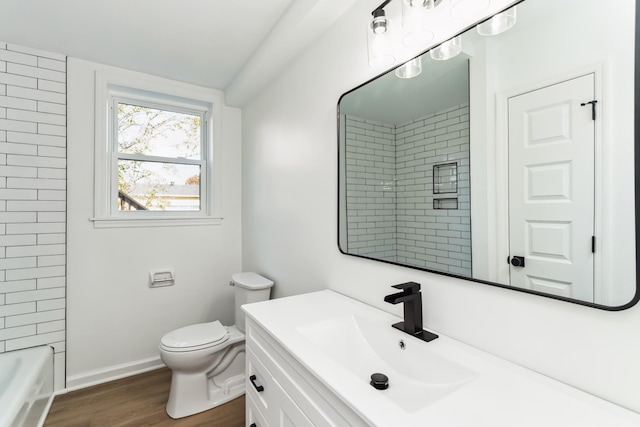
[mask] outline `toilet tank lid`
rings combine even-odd
[[[253,290],[257,290],[269,288],[273,286],[274,282],[264,277],[252,272],[243,272],[241,273],[236,273],[232,275],[232,282],[237,286],[247,289]]]

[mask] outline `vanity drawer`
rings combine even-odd
[[[272,376],[251,350],[247,348],[247,365],[250,379],[255,374],[255,387],[249,378],[247,385],[247,419],[249,425],[255,423],[256,427],[264,426],[281,427],[314,427],[314,425]]]
[[[269,427],[264,415],[260,411],[257,405],[249,393],[246,393],[246,425],[253,427]]]
[[[276,342],[261,328],[248,318],[246,330],[247,360],[254,358],[258,359],[260,363],[271,375],[292,401],[316,427],[357,426],[366,426],[367,424],[320,382],[308,373],[303,366]]]
[[[250,349],[246,348],[246,395],[250,396],[261,413],[268,417],[270,410],[270,405],[275,401],[277,397],[275,381],[269,372],[253,353]]]

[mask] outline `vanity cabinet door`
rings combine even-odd
[[[277,414],[276,422],[273,426],[278,427],[314,427],[314,424],[309,420],[298,406],[294,402],[289,395],[286,394],[282,388],[278,387],[281,393],[276,404]]]
[[[266,367],[261,362],[251,349],[247,348],[246,352],[247,370],[247,389],[246,393],[247,415],[248,425],[255,423],[256,427],[267,425],[271,427],[313,427],[313,425],[293,400],[284,390]]]

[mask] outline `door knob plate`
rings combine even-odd
[[[512,266],[517,267],[525,267],[525,257],[521,256],[512,256],[509,262]]]

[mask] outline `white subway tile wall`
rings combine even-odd
[[[51,345],[56,353],[56,362],[65,358],[66,256],[66,57],[0,42],[0,352],[16,350],[39,345]]]
[[[348,252],[357,254],[465,276],[471,276],[469,149],[469,108],[465,103],[400,125],[383,124],[352,117],[346,119],[347,204]],[[457,162],[457,193],[435,194],[436,198],[457,197],[457,209],[433,209],[433,165]]]
[[[348,244],[348,252],[391,262],[396,262],[396,186],[395,182],[396,168],[395,126],[349,116],[346,116],[346,179]]]

